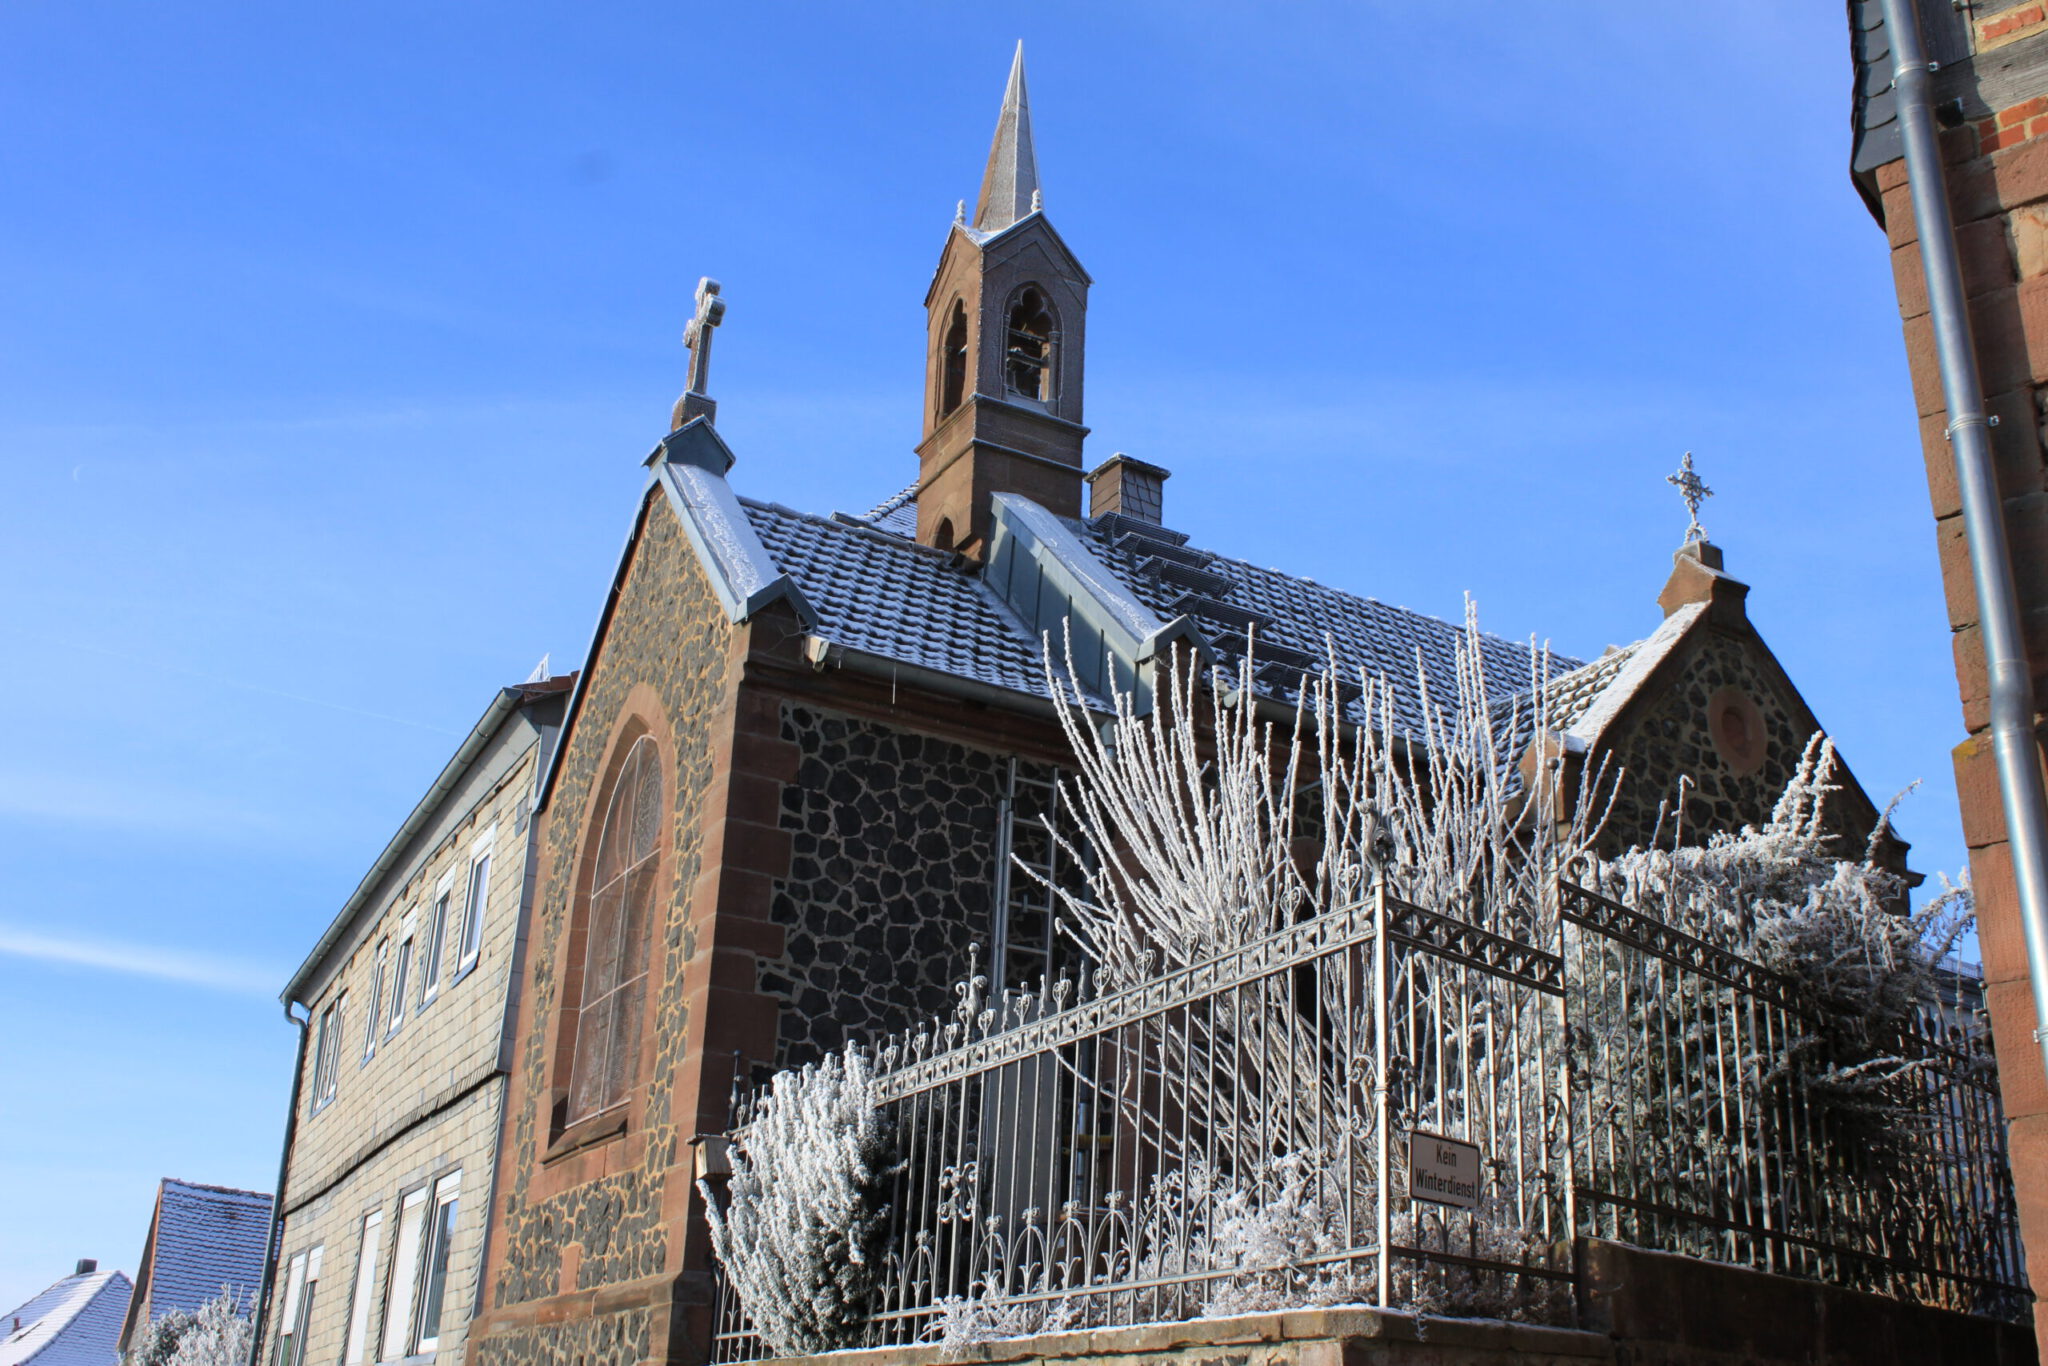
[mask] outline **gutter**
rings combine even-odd
[[[290,1001],[283,1006],[286,1020],[297,1027],[299,1037],[286,1127],[281,1148],[273,1205],[247,1366],[257,1366],[273,1290],[283,1221],[285,1184],[288,1173],[289,1161],[299,1117],[311,1014],[301,1017],[293,1015]]]
[[[295,1001],[302,1003],[303,988],[332,948],[346,936],[352,922],[386,875],[398,864],[415,837],[424,830],[439,807],[508,716],[524,699],[523,689],[516,687],[501,688],[478,722],[377,859],[280,994],[280,1000],[288,1008]]]
[[[2048,1069],[2048,789],[2044,789],[2041,751],[2035,732],[2036,701],[2025,650],[2018,596],[1993,462],[1983,395],[1933,112],[1931,64],[1923,54],[1916,0],[1881,0],[1892,57],[1893,84],[1925,279],[1973,576],[1989,684],[1990,729],[2028,959],[2036,1026],[2032,1034]]]

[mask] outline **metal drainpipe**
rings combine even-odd
[[[1893,82],[1945,403],[1979,612],[1981,637],[1988,669],[1990,726],[2028,959],[2036,1020],[2035,1039],[2048,1069],[2048,806],[2034,726],[2035,702],[1971,330],[1931,98],[1931,65],[1924,56],[1915,0],[1881,0],[1893,61]]]
[[[299,1036],[288,1115],[273,1198],[273,1211],[266,1246],[266,1253],[250,1343],[248,1366],[257,1366],[262,1346],[262,1337],[274,1285],[274,1273],[283,1218],[285,1188],[290,1153],[299,1115],[310,1014],[302,1019],[292,1013],[291,1002],[284,1002],[284,1017],[298,1029]]]

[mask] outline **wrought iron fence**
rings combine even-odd
[[[924,1341],[964,1327],[983,1337],[1338,1302],[1561,1323],[1571,1315],[1572,1237],[1589,1234],[1981,1312],[2017,1314],[2026,1301],[1995,1079],[1956,1038],[1979,1025],[1963,999],[1885,1046],[1897,1072],[1888,1095],[1921,1117],[1906,1129],[1922,1174],[1909,1184],[1833,1130],[1851,1121],[1816,1106],[1796,1075],[1814,1025],[1781,979],[1629,908],[1566,884],[1555,916],[1512,938],[1380,892],[1198,965],[1119,991],[1052,983],[1037,994],[987,997],[968,985],[954,1019],[885,1044],[873,1056],[898,1158],[879,1301],[865,1331],[869,1346]],[[714,1356],[730,1362],[766,1355],[732,1295],[722,1294]],[[736,1100],[738,1132],[757,1100]]]

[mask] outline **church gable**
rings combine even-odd
[[[1659,633],[1584,672],[1608,668],[1607,685],[1591,701],[1572,734],[1589,749],[1591,766],[1604,765],[1615,790],[1602,843],[1610,853],[1657,839],[1668,844],[1677,832],[1687,841],[1767,822],[1820,724],[1764,641],[1740,612],[1693,602],[1677,606]],[[1838,758],[1827,818],[1849,856],[1860,854],[1879,817],[1876,808]],[[1905,846],[1901,841],[1894,852],[1902,863]]]
[[[650,489],[599,634],[547,796],[542,837],[542,891],[534,910],[518,1048],[519,1085],[510,1099],[502,1219],[488,1304],[499,1308],[653,1276],[668,1264],[668,1171],[691,1134],[694,1115],[678,1114],[676,1089],[693,1035],[683,989],[692,893],[709,855],[709,801],[721,743],[729,744],[735,627],[681,519],[667,498]],[[639,1308],[567,1325],[545,1335],[551,1349],[588,1348],[596,1359],[656,1359],[666,1352],[666,1315]],[[531,1328],[502,1323],[476,1344],[479,1361],[541,1360]],[[576,1043],[601,990],[619,1005],[603,1022],[613,1046],[598,1062]],[[611,915],[611,944],[600,943],[612,864],[623,866],[621,901],[644,912]],[[609,1091],[586,1086],[586,1067],[597,1066],[613,1082]],[[637,807],[619,829],[620,791],[630,785]],[[641,831],[652,850],[643,857],[633,837]]]

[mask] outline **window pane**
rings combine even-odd
[[[476,859],[472,866],[468,887],[461,956],[465,963],[474,958],[480,949],[481,934],[488,893],[491,856],[487,852]]]
[[[380,1211],[371,1213],[363,1220],[345,1348],[342,1360],[344,1366],[358,1366],[365,1360],[374,1292],[375,1275],[381,1250],[382,1216]]]
[[[617,1104],[625,1098],[633,1083],[638,1054],[640,988],[644,978],[629,983],[614,995],[612,1034],[605,1084],[605,1101],[607,1105]]]
[[[592,897],[588,917],[585,975],[583,985],[584,1000],[593,1000],[615,989],[620,979],[621,913],[624,890],[624,881],[615,881]]]
[[[439,1333],[452,1237],[458,1201],[451,1198],[438,1206],[431,1230],[417,1344],[423,1350],[436,1344]]]
[[[413,940],[409,937],[399,945],[394,969],[390,1016],[390,1031],[395,1032],[405,1020],[406,1001],[413,949]]]
[[[426,992],[431,993],[439,986],[450,899],[450,894],[443,892],[435,901],[431,917],[428,938],[422,948],[423,959],[422,982]]]
[[[381,1359],[395,1359],[406,1354],[410,1343],[413,1311],[427,1193],[424,1188],[407,1196],[401,1208],[388,1290]]]
[[[602,1090],[608,1039],[609,1005],[611,998],[607,996],[602,1004],[586,1004],[579,1017],[572,1073],[572,1085],[568,1118],[572,1121],[596,1112],[604,1106]]]

